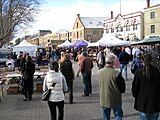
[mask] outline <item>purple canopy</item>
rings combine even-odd
[[[72,46],[77,47],[81,47],[89,45],[88,44],[86,41],[82,40],[76,40],[75,44],[74,42]]]

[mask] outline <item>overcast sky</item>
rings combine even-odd
[[[26,35],[38,33],[38,30],[50,30],[53,32],[55,32],[61,29],[71,30],[75,21],[76,17],[76,14],[80,14],[81,17],[110,17],[110,11],[113,11],[114,16],[115,16],[120,13],[120,5],[121,7],[121,13],[122,15],[133,12],[139,11],[143,11],[144,7],[145,9],[147,5],[146,2],[146,0],[45,0],[45,2],[43,6],[42,4],[41,11],[37,17],[36,18],[36,22],[33,23],[31,28],[30,28],[26,30],[22,31],[21,35]],[[160,4],[160,2],[158,3],[159,0],[151,0],[151,5],[153,5]]]

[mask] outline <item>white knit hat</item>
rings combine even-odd
[[[108,55],[107,53],[105,60],[107,64],[109,64],[115,61],[117,57],[115,54],[111,53],[109,53]]]

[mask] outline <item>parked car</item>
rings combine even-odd
[[[0,48],[0,66],[6,66],[6,62],[8,59],[8,55],[10,54],[10,50],[6,49],[4,49]]]

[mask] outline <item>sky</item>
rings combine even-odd
[[[30,25],[32,25],[33,26],[29,28],[22,31],[20,35],[22,36],[35,34],[38,33],[38,30],[50,30],[53,32],[57,32],[62,29],[71,30],[76,19],[76,14],[80,14],[81,17],[110,17],[110,12],[113,11],[114,17],[121,12],[122,15],[126,15],[125,14],[139,11],[143,11],[144,7],[145,9],[147,5],[146,2],[146,0],[44,0],[43,4],[40,9],[41,9],[40,13],[36,16],[35,15],[36,21]],[[151,0],[151,6],[153,5],[160,4],[159,0]],[[120,9],[121,7],[121,11]]]

